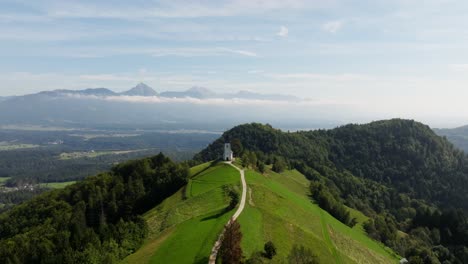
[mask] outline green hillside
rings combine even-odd
[[[360,222],[352,229],[338,221],[311,201],[309,197],[309,181],[295,169],[278,174],[269,170],[264,176],[252,170],[246,170],[246,177],[248,188],[246,207],[238,219],[243,234],[242,247],[244,255],[247,259],[257,252],[263,250],[264,243],[271,240],[277,247],[278,255],[273,259],[274,263],[286,262],[288,254],[294,244],[302,245],[311,249],[319,257],[320,263],[397,263],[398,259],[394,253],[366,236]],[[225,190],[227,186],[235,187],[239,193],[240,181],[239,173],[229,165],[206,163],[191,169],[192,176],[187,186],[144,215],[150,229],[150,234],[143,247],[134,254],[125,259],[123,263],[206,263],[211,249],[223,226],[233,214],[233,210],[225,211],[230,202]],[[367,219],[360,213],[359,219],[363,221]]]
[[[303,245],[311,249],[319,257],[320,263],[395,263],[399,260],[396,255],[378,243],[368,238],[362,230],[361,223],[352,228],[341,223],[319,207],[310,201],[308,189],[309,182],[304,176],[295,170],[279,174],[269,171],[265,176],[251,170],[247,170],[246,179],[249,187],[248,204],[239,219],[244,237],[242,243],[244,253],[247,257],[257,251],[263,250],[263,244],[270,240],[278,247],[278,254],[275,260],[279,262],[286,259],[291,249],[294,244]]]
[[[207,263],[214,242],[224,226],[232,215],[234,211],[228,209],[230,201],[226,188],[230,188],[239,193],[240,179],[239,173],[232,167],[226,164],[206,163],[191,169],[191,178],[186,186],[144,215],[150,229],[150,233],[146,242],[139,251],[125,259],[123,263]]]
[[[255,123],[236,126],[225,133],[196,156],[195,160],[206,161],[219,158],[224,142],[230,142],[235,154],[243,160],[244,164],[262,172],[266,166],[271,166],[276,171],[282,171],[286,168],[298,170],[311,181],[310,192],[317,204],[341,222],[353,227],[356,220],[366,221],[359,228],[366,231],[369,236],[391,248],[400,255],[405,257],[412,263],[468,263],[468,157],[444,138],[437,136],[428,126],[412,120],[393,119],[378,121],[363,125],[351,124],[328,130],[285,132],[268,125]],[[364,214],[356,214],[357,210]]]

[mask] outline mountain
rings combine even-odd
[[[143,83],[139,83],[138,85],[129,90],[125,92],[121,93],[121,95],[132,96],[157,96],[158,94],[157,92],[150,87]]]
[[[445,129],[434,129],[435,133],[436,133],[441,136],[445,137],[456,146],[462,150],[466,153],[468,153],[468,124],[467,126],[457,127],[459,128]]]
[[[203,87],[199,87],[195,86],[185,91],[178,92],[172,91],[163,92],[159,95],[162,97],[175,98],[188,98],[207,99],[211,98],[226,99],[236,99],[259,100],[284,101],[299,101],[299,98],[294,96],[277,94],[262,94],[249,91],[241,91],[234,93],[216,93],[208,89]]]
[[[174,91],[170,91],[162,92],[160,96],[162,97],[175,98],[193,98],[202,99],[213,98],[217,97],[217,94],[210,90],[206,88],[202,87],[196,87],[196,86],[184,91],[179,91],[181,92]]]
[[[348,224],[353,223],[345,206],[361,211],[372,219],[363,225],[368,234],[416,263],[418,258],[427,263],[441,263],[447,260],[451,263],[465,263],[468,256],[468,213],[468,157],[445,139],[436,135],[428,126],[411,120],[395,119],[375,122],[363,125],[348,125],[329,130],[323,130],[287,133],[262,124],[249,124],[236,127],[228,131],[199,154],[196,158],[202,161],[217,159],[222,151],[224,142],[231,142],[235,154],[243,158],[256,160],[256,166],[262,167],[266,164],[273,164],[273,169],[280,170],[285,167],[295,168],[312,181],[311,188],[312,196],[320,206],[341,221]],[[431,236],[429,232],[436,232],[437,236]],[[445,256],[441,255],[440,250],[447,252]]]
[[[226,99],[239,99],[260,100],[283,101],[299,101],[300,99],[294,96],[277,94],[262,94],[249,91],[241,91],[234,93],[217,93],[207,88],[196,86],[184,91],[164,91],[159,94],[153,89],[144,83],[140,83],[126,92],[117,93],[107,88],[92,88],[81,90],[73,90],[61,89],[50,91],[43,91],[36,94],[32,94],[28,95],[11,97],[0,97],[0,102],[8,100],[12,98],[19,98],[21,101],[24,97],[28,98],[43,97],[51,96],[49,97],[57,97],[73,95],[94,96],[100,97],[119,96],[136,96],[151,97],[158,96],[168,98],[186,98],[207,99],[211,98]]]
[[[279,125],[286,127],[299,128],[301,124],[307,124],[308,128],[329,126],[328,123],[336,123],[337,118],[330,115],[340,112],[340,106],[334,106],[299,104],[295,101],[284,103],[280,96],[263,95],[247,92],[228,94],[219,94],[203,87],[194,87],[183,92],[164,92],[158,95],[154,90],[143,84],[139,84],[127,92],[117,93],[105,88],[78,90],[64,90],[46,91],[35,94],[13,97],[0,101],[0,123],[4,125],[11,125],[24,124],[29,125],[79,127],[84,126],[137,126],[141,125],[169,129],[201,129],[214,128],[219,131],[231,127],[236,124],[257,121]],[[278,99],[281,108],[271,100]],[[237,100],[233,98],[242,99],[246,100]],[[195,98],[200,100],[189,100]]]
[[[300,101],[300,99],[294,96],[289,95],[275,94],[262,94],[249,91],[239,91],[239,92],[232,94],[224,94],[224,96],[222,97],[229,98],[247,99],[254,100],[262,100],[281,101]]]
[[[30,96],[50,96],[57,97],[69,95],[74,95],[95,96],[112,96],[116,95],[116,93],[106,88],[88,88],[90,89],[78,90],[70,90],[62,89],[51,91],[44,91],[37,94],[29,95]],[[21,96],[17,96],[17,98],[19,97]]]

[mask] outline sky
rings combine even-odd
[[[386,0],[353,1],[329,0],[325,1],[277,0],[193,1],[164,0],[160,1],[127,1],[1,0],[0,5],[0,96],[18,95],[53,89],[79,89],[95,87],[106,87],[118,91],[127,90],[141,81],[159,91],[184,90],[194,86],[201,86],[220,92],[247,90],[263,93],[281,93],[294,95],[323,103],[354,105],[362,111],[373,113],[372,118],[399,117],[418,119],[442,126],[454,126],[468,123],[468,18],[468,2],[445,0],[436,1]]]

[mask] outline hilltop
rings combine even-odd
[[[352,224],[352,219],[345,210],[345,206],[357,209],[373,219],[365,224],[365,229],[370,236],[381,241],[402,255],[414,260],[421,259],[429,263],[438,263],[446,260],[455,263],[463,263],[468,257],[468,242],[466,238],[468,231],[467,217],[468,203],[468,158],[463,152],[457,149],[445,139],[436,135],[428,126],[411,120],[392,119],[360,125],[352,124],[329,130],[303,131],[293,133],[280,131],[269,126],[255,123],[238,126],[226,132],[199,154],[196,158],[202,161],[217,158],[224,142],[232,142],[235,153],[246,158],[253,156],[257,162],[257,167],[263,167],[265,163],[273,166],[295,168],[305,175],[312,182],[311,189],[314,198],[320,205],[343,223]],[[432,231],[438,235],[431,235]]]
[[[239,221],[243,237],[241,245],[246,261],[258,261],[258,256],[266,242],[271,241],[277,246],[277,256],[273,258],[274,263],[280,263],[287,260],[293,245],[302,245],[312,249],[321,263],[395,263],[399,258],[389,249],[367,237],[361,225],[368,218],[356,211],[351,214],[360,220],[352,229],[337,220],[310,200],[309,182],[298,170],[288,170],[281,173],[276,173],[269,169],[262,175],[254,170],[245,168],[248,191],[246,207],[239,217]],[[239,173],[230,166],[223,163],[208,162],[192,168],[189,184],[143,216],[150,227],[150,235],[140,250],[126,258],[123,263],[207,263],[211,248],[224,225],[234,212],[230,204],[232,200],[232,192],[240,194],[240,184]]]
[[[402,257],[408,258],[411,263],[465,263],[468,258],[468,220],[467,216],[468,158],[445,139],[438,136],[426,125],[410,120],[392,119],[361,125],[352,124],[328,130],[285,132],[266,125],[256,123],[237,126],[226,132],[196,156],[194,160],[198,165],[188,169],[187,163],[177,165],[162,155],[118,165],[109,172],[92,177],[64,189],[45,193],[0,215],[0,260],[7,263],[40,261],[46,257],[50,263],[58,263],[94,259],[99,263],[114,263],[124,258],[124,263],[206,263],[214,242],[238,205],[241,190],[239,172],[231,166],[216,160],[221,156],[224,142],[230,142],[237,159],[234,166],[244,169],[247,183],[247,203],[238,220],[242,234],[241,247],[246,262],[253,263],[267,262],[263,249],[265,243],[270,241],[277,247],[273,263],[287,262],[293,251],[299,247],[312,254],[318,263],[395,263]]]

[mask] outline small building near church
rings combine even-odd
[[[224,145],[224,149],[223,160],[226,161],[233,161],[234,157],[233,156],[233,151],[231,149],[231,144],[229,143],[225,143]]]

